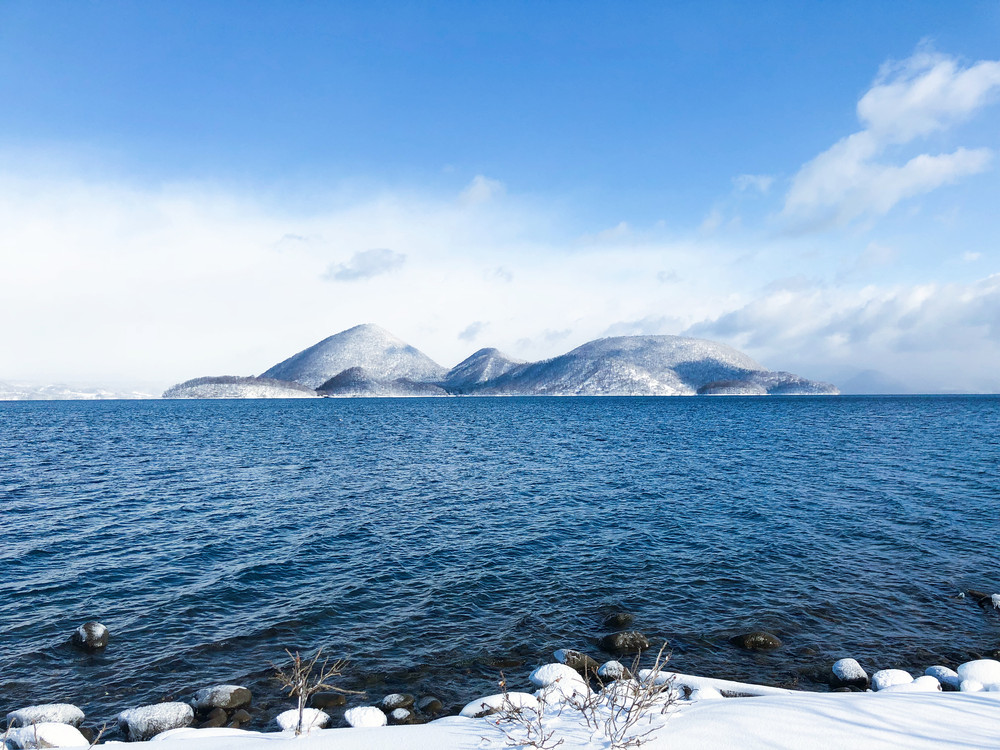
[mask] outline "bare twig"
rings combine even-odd
[[[283,691],[287,691],[289,696],[297,699],[298,720],[295,731],[296,736],[304,731],[304,712],[310,697],[318,691],[329,690],[344,694],[364,695],[364,691],[352,691],[329,683],[332,678],[341,676],[347,664],[347,659],[339,659],[331,662],[326,658],[320,665],[319,660],[322,654],[321,647],[311,659],[303,659],[297,650],[294,654],[286,648],[285,650],[293,663],[286,669],[275,666],[275,678],[281,683]]]
[[[537,705],[533,707],[517,705],[511,700],[507,690],[507,682],[501,671],[499,685],[503,697],[499,709],[490,716],[490,723],[504,735],[508,747],[531,747],[537,750],[553,750],[564,743],[563,739],[553,740],[554,730],[545,731],[544,720],[545,702],[543,698],[539,698]]]

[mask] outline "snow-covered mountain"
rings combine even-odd
[[[318,388],[317,393],[323,396],[354,397],[403,397],[426,396],[446,396],[450,394],[440,386],[434,383],[416,381],[406,378],[398,378],[391,380],[379,379],[361,367],[352,367],[336,375]]]
[[[405,378],[415,381],[433,382],[443,379],[447,370],[416,349],[376,325],[363,324],[331,336],[272,367],[263,373],[262,377],[298,382],[311,388],[317,388],[343,371],[353,367],[363,367],[369,379],[390,380]]]
[[[361,325],[328,338],[269,369],[259,378],[213,378],[193,380],[170,389],[164,396],[218,398],[222,397],[347,396],[531,395],[648,396],[697,395],[832,395],[840,392],[830,384],[812,381],[790,373],[769,371],[748,356],[726,345],[706,340],[676,336],[628,336],[597,339],[556,358],[534,363],[519,363],[495,349],[481,349],[448,372],[422,353],[375,325]]]
[[[613,337],[592,341],[556,358],[516,368],[475,388],[476,394],[519,395],[635,395],[663,396],[705,393],[755,394],[836,393],[834,386],[812,382],[788,373],[771,373],[750,357],[726,345],[701,339],[662,335]]]
[[[497,378],[526,363],[511,358],[494,348],[482,348],[450,370],[443,381],[444,386],[452,390],[465,390]]]
[[[197,378],[173,386],[163,393],[163,398],[202,398],[206,399],[225,398],[313,398],[318,396],[313,389],[297,383],[262,377],[217,376]]]
[[[19,400],[82,400],[145,399],[156,398],[151,394],[134,391],[120,391],[99,387],[60,384],[44,385],[0,382],[0,401]]]

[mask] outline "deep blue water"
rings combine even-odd
[[[520,398],[262,401],[45,402],[0,404],[0,714],[31,702],[74,701],[99,724],[126,708],[220,682],[244,682],[254,688],[259,725],[283,703],[269,674],[287,647],[351,658],[343,686],[368,688],[372,699],[395,690],[439,695],[452,708],[493,689],[501,666],[514,685],[558,647],[578,647],[606,659],[595,645],[608,611],[626,609],[649,638],[671,641],[673,669],[819,690],[833,660],[852,655],[870,669],[956,663],[1000,647],[1000,617],[956,596],[963,588],[1000,592],[1000,397],[792,398]],[[92,618],[108,625],[113,642],[101,655],[83,655],[64,643],[77,625]],[[767,655],[739,651],[727,637],[758,627],[779,634],[786,646]]]

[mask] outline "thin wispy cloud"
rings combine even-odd
[[[339,282],[347,282],[365,280],[394,270],[402,266],[406,259],[406,255],[387,248],[377,248],[357,252],[345,263],[331,264],[323,275],[324,280]]]
[[[950,128],[968,119],[990,104],[1000,87],[1000,61],[981,61],[965,68],[954,58],[922,50],[907,60],[885,64],[871,88],[858,101],[857,114],[864,129],[844,138],[803,166],[795,176],[785,199],[782,216],[792,228],[799,231],[845,225],[859,219],[883,215],[903,201],[989,169],[994,153],[988,148],[958,148],[946,154],[919,153],[904,160],[895,160],[888,150]]]

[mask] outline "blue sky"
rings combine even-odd
[[[902,390],[1000,391],[1000,281],[997,277],[1000,3],[483,3],[7,2],[0,4],[0,237],[0,310],[8,330],[0,379],[135,382],[158,386],[203,374],[258,372],[320,338],[360,322],[378,322],[448,366],[485,344],[527,359],[551,356],[597,336],[618,333],[683,333],[728,341],[770,367],[862,386],[873,370]]]

